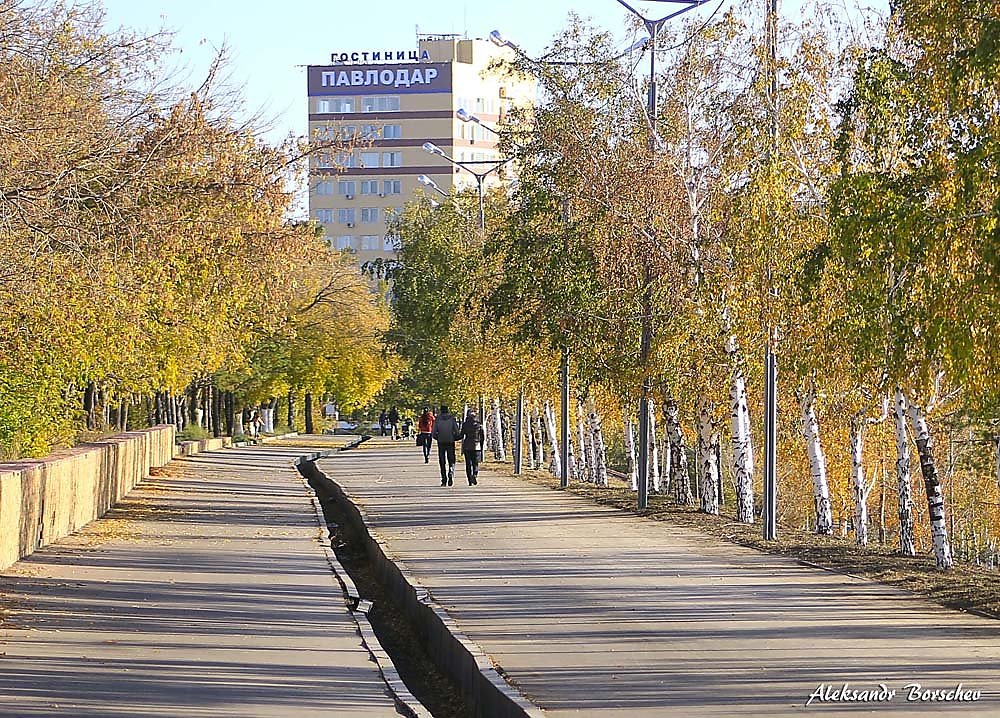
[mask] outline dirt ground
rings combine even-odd
[[[779,525],[777,541],[764,541],[760,523],[749,525],[736,522],[734,515],[724,509],[720,517],[705,514],[692,507],[681,506],[660,495],[649,495],[649,507],[641,512],[637,509],[635,493],[622,481],[611,477],[609,487],[600,487],[588,483],[574,482],[566,489],[559,488],[559,479],[544,471],[527,471],[522,474],[523,479],[554,490],[566,490],[601,504],[699,531],[736,544],[796,559],[805,564],[873,580],[916,593],[944,606],[1000,619],[1000,571],[957,562],[951,570],[938,570],[931,555],[908,557],[900,555],[891,547],[875,545],[861,547],[844,538],[818,535]],[[512,475],[512,466],[488,463],[489,469]]]

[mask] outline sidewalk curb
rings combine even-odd
[[[360,594],[353,581],[338,559],[330,544],[330,528],[326,521],[318,498],[310,486],[302,468],[306,463],[315,466],[316,459],[329,457],[345,447],[302,455],[293,461],[308,494],[315,513],[319,530],[319,542],[336,579],[340,583],[346,604],[356,625],[364,646],[378,667],[387,688],[401,708],[409,718],[433,718],[433,714],[407,689],[391,659],[380,643],[366,615],[372,603],[360,600]]]
[[[441,669],[455,680],[479,718],[543,718],[545,714],[502,676],[482,649],[465,635],[448,613],[435,602],[428,591],[389,558],[385,544],[370,531],[362,513],[338,483],[325,475],[315,464],[315,458],[299,463],[300,471],[310,471],[326,486],[348,516],[353,530],[365,541],[367,554],[381,582],[401,606],[428,646],[428,653]]]

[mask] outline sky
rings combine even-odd
[[[469,37],[486,37],[496,28],[531,55],[539,55],[564,25],[571,10],[620,36],[624,47],[630,44],[625,32],[627,12],[616,0],[505,0],[496,2],[456,0],[379,0],[373,3],[341,0],[282,0],[276,3],[250,0],[103,0],[109,29],[121,27],[151,32],[164,28],[175,31],[174,46],[180,51],[174,61],[185,68],[186,85],[196,87],[204,76],[216,48],[227,45],[230,57],[229,82],[243,91],[248,116],[259,112],[271,122],[264,137],[275,143],[292,133],[298,137],[307,133],[305,65],[328,64],[331,52],[416,49],[416,33],[467,33]],[[630,0],[630,4],[654,17],[668,14],[671,3]],[[724,9],[735,4],[735,0],[712,0],[686,16],[708,17],[721,1]],[[797,13],[803,0],[781,0],[782,13]],[[858,0],[884,13],[888,0]]]

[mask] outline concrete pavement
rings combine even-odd
[[[478,487],[467,486],[460,463],[453,488],[440,487],[436,463],[426,465],[413,443],[376,440],[317,464],[353,498],[388,554],[446,610],[462,632],[482,648],[522,692],[551,716],[649,717],[656,716],[773,716],[805,713],[1000,716],[1000,622],[950,610],[881,584],[812,568],[660,522],[651,521],[484,470]]]
[[[399,715],[374,663],[369,658],[320,544],[321,533],[308,490],[290,462],[307,450],[288,447],[259,447],[211,452],[176,461],[139,486],[109,516],[0,572],[0,608],[12,609],[0,625],[0,716],[119,716],[304,717],[308,716],[387,717]]]

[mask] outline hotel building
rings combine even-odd
[[[516,80],[488,68],[496,57],[509,57],[510,50],[481,39],[466,39],[456,35],[420,35],[417,50],[334,53],[331,65],[308,67],[309,136],[317,138],[336,136],[359,138],[354,152],[314,158],[309,170],[309,216],[320,224],[332,247],[354,252],[360,265],[377,258],[392,258],[397,239],[387,233],[387,221],[421,187],[418,176],[427,175],[446,193],[475,184],[473,175],[422,149],[424,142],[432,142],[457,161],[474,162],[500,159],[495,136],[484,127],[457,119],[456,111],[463,108],[494,128],[503,121],[509,108],[534,102],[535,84],[528,80]],[[490,165],[478,165],[480,172]],[[496,172],[489,179],[498,182]]]

